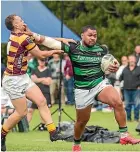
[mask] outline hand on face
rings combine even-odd
[[[25,28],[24,33],[30,36],[34,35],[33,34],[32,32],[26,24],[24,26]]]

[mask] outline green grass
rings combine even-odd
[[[38,113],[38,111],[37,110],[34,114],[33,119],[30,124],[30,129],[31,131],[27,133],[18,133],[12,132],[8,134],[7,139],[7,150],[10,151],[71,151],[71,149],[72,143],[70,142],[61,141],[55,142],[50,142],[49,139],[48,132],[32,131],[32,130],[40,121]],[[129,152],[136,151],[140,151],[140,145],[129,145],[123,146],[119,144],[103,144],[89,143],[83,142],[82,145],[82,149],[85,151],[131,151]],[[113,112],[109,113],[96,112],[91,114],[91,118],[88,124],[89,125],[99,125],[115,131],[119,129],[116,122],[114,118]],[[132,123],[128,123],[129,130],[135,137],[140,138],[140,137],[136,131],[135,133],[135,129],[137,125],[137,123],[135,122],[130,122]],[[70,106],[64,106],[64,110],[74,118],[75,118],[75,108]],[[58,113],[54,113],[53,118],[54,121],[57,125],[58,119]],[[64,114],[62,114],[62,121],[70,121],[70,119]],[[57,107],[58,106],[54,106],[50,111],[54,111]]]

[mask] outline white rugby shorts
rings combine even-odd
[[[31,78],[27,75],[29,74],[25,74],[23,75],[14,76],[4,75],[4,76],[2,80],[2,86],[3,88],[9,96],[11,100],[12,100],[24,97],[25,96],[25,92],[30,88],[36,84],[30,79]]]
[[[96,101],[96,98],[97,96],[105,87],[112,86],[109,82],[109,81],[108,79],[104,79],[103,81],[98,84],[98,85],[93,88],[89,90],[81,89],[75,89],[74,91],[75,99],[76,109],[83,109],[92,104]]]

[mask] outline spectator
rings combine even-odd
[[[55,100],[58,96],[58,92],[60,85],[59,87],[60,79],[60,56],[58,54],[54,54],[52,59],[50,60],[49,61],[48,65],[51,71],[52,75],[52,84],[50,85],[51,101],[52,104],[56,103],[56,100]],[[61,86],[62,84],[61,91],[61,100],[63,104],[65,104],[65,100],[64,87],[63,79],[64,73],[64,69],[65,63],[63,59],[62,61],[62,72],[61,70],[62,74],[62,82]]]
[[[134,104],[134,117],[135,121],[138,121],[139,119],[139,117],[140,104],[139,100],[140,100],[138,96],[139,96],[140,90],[139,91],[140,85],[140,67],[136,65],[136,57],[134,55],[130,55],[128,58],[128,66],[124,68],[124,69],[121,76],[120,77],[120,81],[124,80],[124,95],[125,103],[125,107],[127,114],[127,120],[130,121],[132,120],[131,115],[132,104],[133,106]]]
[[[1,79],[2,77],[4,72],[6,68],[3,62],[3,57],[1,57]]]
[[[137,45],[135,48],[135,53],[137,66],[140,66],[140,45]]]
[[[73,71],[71,62],[69,57],[66,53],[65,56],[66,64],[64,68],[65,80],[65,88],[67,97],[67,101],[66,104],[73,105],[74,103],[74,98],[73,94],[74,82]]]
[[[32,71],[36,69],[38,65],[37,59],[33,57],[34,56],[30,53],[28,53],[27,60],[28,60],[27,63],[28,61],[27,73],[29,76],[30,77],[31,77]],[[27,101],[27,107],[30,108],[32,104],[32,100],[31,102],[28,98]],[[30,110],[30,109],[29,108],[29,110]]]
[[[45,64],[46,63],[45,60],[46,59],[42,60],[38,60],[39,67],[38,65],[37,69],[33,70],[32,72],[31,79],[35,82],[42,92],[43,94],[46,99],[46,100],[48,107],[51,107],[51,102],[50,91],[50,87],[49,87],[52,81],[51,75],[51,71],[50,70]],[[28,122],[30,122],[31,121],[34,110],[37,109],[37,105],[33,104],[32,104],[28,111]],[[42,119],[42,124],[44,128],[45,126],[45,121],[44,123]]]
[[[119,78],[122,73],[122,72],[124,69],[128,64],[128,60],[127,56],[122,56],[121,61],[121,65],[116,73],[116,79],[119,80]]]
[[[27,73],[31,78],[32,71],[36,69],[38,65],[37,59],[33,57],[34,56],[30,53],[28,53],[28,64]]]
[[[121,61],[121,65],[116,73],[116,79],[115,86],[118,91],[120,94],[122,98],[123,101],[124,99],[124,95],[123,84],[124,82],[123,81],[119,82],[120,74],[121,76],[122,72],[124,69],[128,64],[128,60],[127,56],[122,56]]]

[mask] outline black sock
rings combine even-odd
[[[75,145],[79,145],[81,142],[81,137],[80,139],[76,140],[78,139],[74,139],[74,143]]]
[[[5,130],[4,127],[2,127],[1,132],[1,138],[5,138],[8,132],[8,131]]]
[[[128,131],[127,125],[126,127],[119,127],[119,131],[120,133],[124,133]]]

